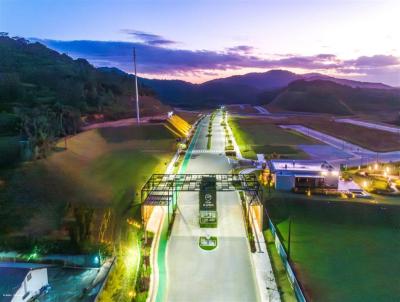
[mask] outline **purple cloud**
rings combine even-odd
[[[400,65],[400,59],[394,56],[390,55],[375,55],[373,56],[362,56],[354,60],[350,60],[345,62],[345,63],[360,67],[376,67],[389,66]]]
[[[239,46],[232,47],[227,49],[229,53],[230,52],[239,53],[243,53],[247,54],[252,52],[254,49],[254,47],[246,45],[237,45]]]
[[[141,38],[142,42],[91,41],[70,41],[38,40],[49,47],[61,52],[67,53],[75,58],[82,57],[87,59],[96,66],[113,66],[128,72],[132,72],[132,48],[136,48],[139,72],[157,75],[176,75],[209,73],[227,70],[237,70],[243,68],[271,69],[276,68],[300,68],[305,70],[322,72],[329,71],[334,73],[345,74],[371,75],[378,74],[377,69],[379,69],[379,74],[390,68],[391,75],[395,72],[400,73],[400,59],[394,56],[386,55],[362,56],[352,60],[343,60],[332,54],[319,54],[311,56],[287,55],[272,59],[266,59],[247,52],[253,49],[249,46],[242,45],[223,51],[194,50],[174,49],[162,47],[163,43],[157,42],[161,36],[140,32],[133,33]],[[399,85],[397,76],[390,84]]]
[[[133,37],[139,41],[149,45],[160,46],[165,46],[169,45],[176,44],[176,42],[165,38],[159,35],[154,34],[141,31],[134,30],[128,29],[122,29],[121,32],[122,32],[129,35]]]

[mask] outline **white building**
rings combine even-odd
[[[270,170],[273,175],[276,190],[287,191],[295,189],[303,190],[309,188],[311,189],[318,188],[337,189],[339,181],[339,170],[336,169],[326,161],[304,160],[271,160],[269,163]]]
[[[48,287],[48,280],[47,269],[45,265],[29,263],[0,262],[0,301],[5,302],[23,302],[28,301],[32,298],[37,296]]]

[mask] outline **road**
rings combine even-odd
[[[365,121],[358,120],[345,118],[343,119],[335,119],[336,122],[345,123],[347,123],[364,127],[374,129],[400,134],[400,128],[398,127],[385,125],[373,123]]]
[[[259,111],[260,114],[269,115],[271,114],[267,109],[261,106],[254,106],[254,108],[258,111]]]
[[[114,121],[107,121],[103,122],[95,123],[82,127],[82,130],[86,131],[88,130],[100,128],[111,128],[127,126],[133,125],[137,125],[137,119],[135,118],[128,118],[126,119],[122,119]],[[143,124],[149,123],[152,120],[164,120],[168,118],[167,114],[165,114],[161,115],[149,116],[140,118],[140,123]]]
[[[243,220],[241,206],[236,192],[217,192],[218,220],[218,227],[214,229],[208,229],[200,228],[198,222],[198,192],[181,192],[178,199],[178,208],[174,224],[167,248],[167,284],[166,301],[178,302],[215,301],[259,301],[260,299]],[[221,113],[214,118],[211,146],[211,152],[206,152],[207,146],[207,133],[209,118],[202,120],[203,127],[199,128],[201,132],[198,137],[194,147],[194,151],[188,164],[185,173],[228,173],[231,167],[229,162],[223,153],[224,147],[224,136],[223,129],[220,125],[221,121]],[[218,247],[212,251],[205,251],[198,247],[199,236],[209,235],[218,237]],[[203,152],[196,152],[196,150],[203,150]]]

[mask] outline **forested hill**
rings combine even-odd
[[[68,106],[83,113],[129,114],[130,106],[125,106],[127,101],[133,94],[133,87],[132,77],[126,74],[103,71],[95,68],[85,60],[81,59],[74,60],[68,56],[49,49],[40,43],[30,43],[22,38],[11,38],[3,34],[0,38],[0,111],[12,111],[15,106],[21,106],[34,107],[38,105],[49,105],[56,104]],[[151,89],[140,87],[140,94],[152,94]]]
[[[286,87],[275,93],[275,96],[265,97],[264,101],[269,104],[270,108],[274,108],[278,110],[307,112],[337,114],[340,115],[388,113],[400,112],[400,94],[399,90],[393,89],[355,88],[333,82],[329,80],[299,80],[291,83]]]
[[[82,120],[98,119],[111,120],[134,116],[134,107],[132,103],[132,97],[134,93],[134,86],[133,77],[125,73],[115,72],[111,69],[97,69],[83,59],[75,60],[64,54],[60,54],[39,43],[31,43],[23,38],[11,37],[4,33],[0,33],[0,144],[5,137],[19,137],[27,141],[34,151],[35,156],[45,155],[46,151],[50,149],[53,142],[58,138],[78,131]],[[141,85],[139,89],[139,94],[149,96],[143,99],[141,106],[141,113],[150,115],[168,111],[169,107],[162,105],[157,99],[150,97],[154,95],[151,89]]]

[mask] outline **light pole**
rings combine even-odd
[[[134,65],[135,81],[135,93],[136,105],[136,109],[137,123],[140,124],[140,120],[139,103],[138,85],[137,77],[136,60],[136,52],[134,47],[133,52]]]

